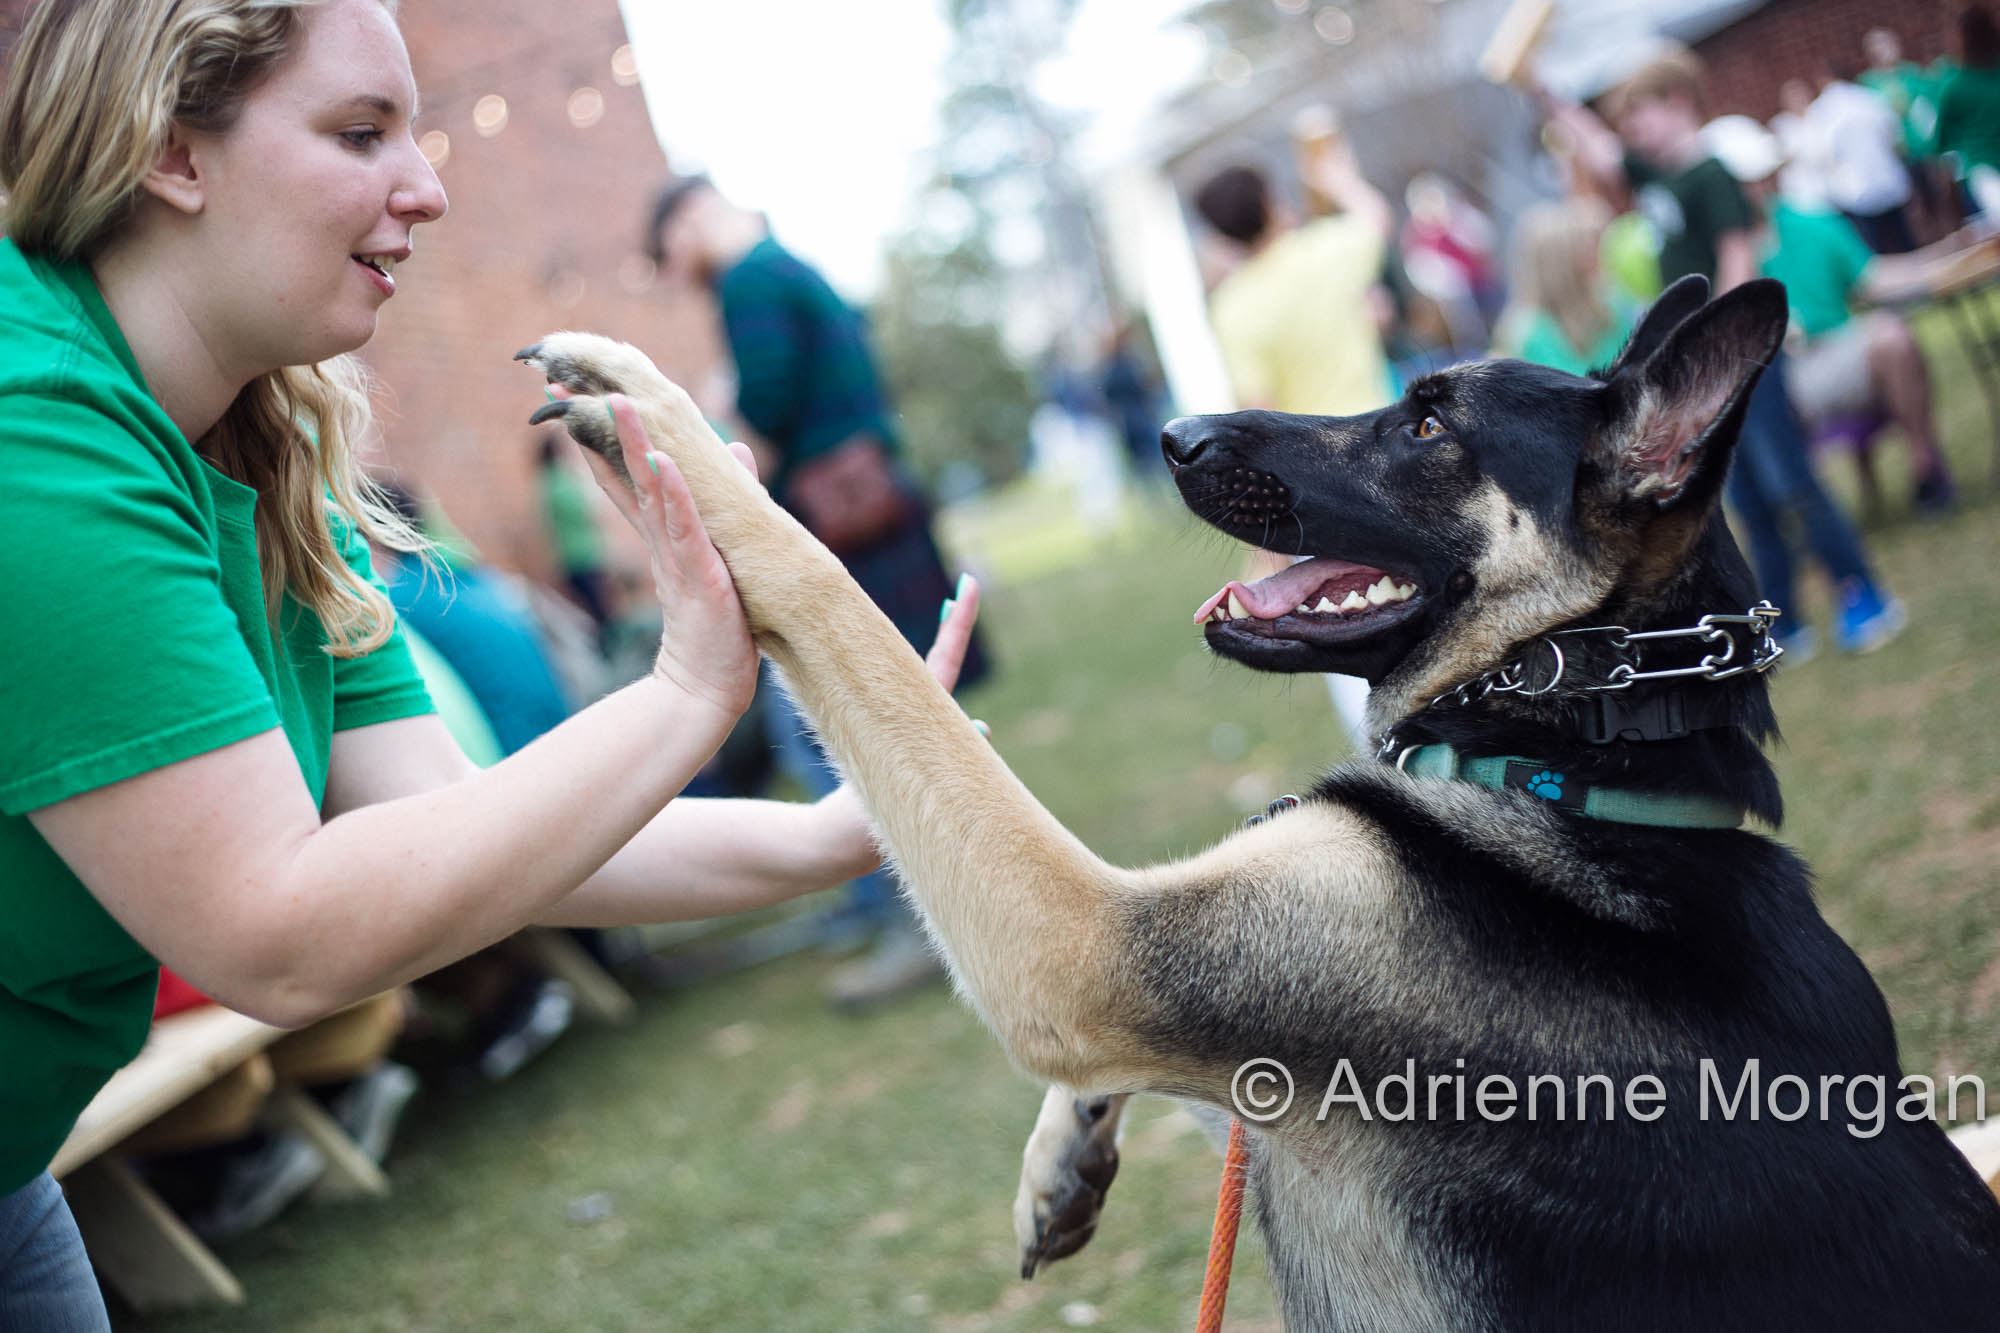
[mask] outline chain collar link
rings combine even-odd
[[[1526,699],[1554,694],[1583,695],[1623,691],[1642,683],[1665,680],[1719,681],[1746,673],[1766,673],[1785,653],[1770,630],[1783,612],[1769,601],[1761,601],[1742,614],[1707,614],[1690,627],[1636,632],[1622,626],[1586,627],[1556,631],[1535,640],[1520,657],[1432,698],[1429,707],[1447,704],[1466,707],[1496,694],[1514,694]],[[1643,671],[1636,657],[1645,643],[1686,638],[1699,639],[1713,648],[1693,666]],[[1599,679],[1587,678],[1565,652],[1563,645],[1594,637],[1621,658]],[[1391,759],[1398,748],[1393,729],[1383,740],[1377,757]],[[1546,679],[1541,679],[1539,656],[1547,653]]]

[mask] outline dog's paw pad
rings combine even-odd
[[[1529,779],[1525,787],[1530,793],[1547,800],[1561,800],[1563,793],[1564,774],[1544,769]]]

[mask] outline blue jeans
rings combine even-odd
[[[1784,388],[1784,358],[1782,352],[1763,373],[1751,397],[1727,483],[1727,495],[1743,527],[1761,595],[1795,618],[1793,557],[1784,529],[1786,515],[1794,515],[1801,528],[1808,548],[1837,583],[1856,578],[1872,583],[1857,532],[1821,487],[1809,464],[1806,437]],[[1788,630],[1797,628],[1796,619],[1785,622]]]
[[[37,1333],[110,1333],[107,1311],[83,1243],[59,1186],[46,1171],[29,1184],[0,1199],[0,1330],[33,1330]]]

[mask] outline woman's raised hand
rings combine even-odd
[[[664,628],[654,672],[693,695],[739,716],[748,707],[757,685],[758,652],[749,633],[741,602],[719,553],[708,538],[684,478],[670,457],[653,449],[631,401],[622,394],[607,397],[633,487],[629,491],[603,460],[587,450],[583,451],[602,488],[639,533],[649,549]],[[740,462],[755,475],[755,463],[746,446],[731,445]]]

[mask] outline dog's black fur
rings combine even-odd
[[[757,634],[875,813],[882,836],[962,986],[1019,1064],[1054,1084],[1029,1145],[1015,1220],[1027,1273],[1087,1240],[1113,1169],[1121,1094],[1151,1090],[1231,1110],[1241,1065],[1260,1056],[1289,1066],[1299,1098],[1248,1133],[1259,1214],[1287,1327],[1319,1333],[1700,1333],[1992,1327],[2000,1318],[2000,1207],[1932,1119],[1899,1119],[1895,1036],[1884,1002],[1860,962],[1818,916],[1804,865],[1762,831],[1608,822],[1519,791],[1411,775],[1382,760],[1338,768],[1299,806],[1181,862],[1129,871],[1091,857],[1012,777],[833,558],[749,483],[686,400],[633,350],[587,335],[555,334],[523,355],[576,394],[635,392],[657,445],[673,450]],[[1217,601],[1204,633],[1215,650],[1259,669],[1365,674],[1384,756],[1439,741],[1476,755],[1518,755],[1613,789],[1709,798],[1777,824],[1778,788],[1759,744],[1776,733],[1764,676],[1632,688],[1631,699],[1685,698],[1694,731],[1673,739],[1591,741],[1573,678],[1539,695],[1466,689],[1566,627],[1679,628],[1752,605],[1753,583],[1716,506],[1751,386],[1783,336],[1787,305],[1777,284],[1753,281],[1711,303],[1696,279],[1669,289],[1612,367],[1583,378],[1508,361],[1450,368],[1378,413],[1343,419],[1248,413],[1173,422],[1162,442],[1184,498],[1208,522],[1264,547],[1321,558]],[[1728,1098],[1752,1058],[1764,1080],[1837,1078],[1830,1113],[1789,1122],[1701,1107],[1704,1060]],[[1564,1086],[1567,1116],[1494,1120],[1456,1113],[1455,1092],[1498,1073],[1525,1097],[1545,1075]],[[1443,1076],[1443,1113],[1391,1120],[1321,1098],[1345,1062],[1372,1106],[1379,1082],[1414,1064],[1420,1103]],[[602,403],[582,396],[544,410],[602,453],[618,452]],[[1390,588],[1353,614],[1290,609],[1310,605],[1382,575]],[[1607,677],[1618,649],[1602,636],[1567,640],[1584,679]],[[1881,1078],[1889,1112],[1874,1138],[1866,1105],[1847,1113],[1849,1083]],[[1617,1106],[1574,1107],[1585,1076],[1610,1079]],[[1657,1078],[1662,1100],[1637,1107],[1622,1095],[1643,1074]],[[1648,671],[1688,662],[1713,644],[1650,653]]]
[[[1458,1289],[1450,1328],[1522,1330],[1903,1329],[2000,1326],[2000,1207],[1933,1121],[1890,1120],[1877,1138],[1857,1138],[1837,1084],[1828,1120],[1699,1119],[1700,1081],[1688,1063],[1656,1064],[1642,1047],[1666,1042],[1713,1061],[1727,1091],[1753,1058],[1765,1081],[1795,1073],[1820,1096],[1820,1076],[1881,1076],[1894,1098],[1900,1073],[1891,1018],[1866,969],[1815,910],[1808,869],[1788,850],[1754,830],[1674,830],[1565,815],[1509,838],[1379,764],[1336,769],[1313,793],[1385,830],[1410,884],[1421,887],[1428,941],[1405,942],[1404,969],[1480,967],[1452,989],[1491,992],[1483,1016],[1363,1010],[1304,989],[1248,983],[1216,949],[1197,967],[1177,942],[1230,928],[1203,900],[1164,897],[1134,910],[1128,929],[1160,1006],[1149,1039],[1223,1064],[1253,1050],[1287,1063],[1302,1089],[1323,1089],[1345,1057],[1367,1090],[1413,1055],[1425,1073],[1508,1074],[1520,1089],[1531,1074],[1660,1076],[1667,1094],[1663,1118],[1489,1123],[1476,1116],[1408,1127],[1424,1150],[1393,1154],[1387,1189],[1411,1208],[1430,1265]],[[1522,624],[1518,638],[1579,625],[1673,628],[1754,602],[1753,580],[1716,507],[1747,396],[1783,327],[1783,293],[1758,283],[1704,307],[1705,285],[1690,279],[1664,296],[1615,366],[1585,378],[1513,361],[1449,370],[1418,381],[1400,403],[1360,418],[1322,419],[1253,412],[1172,422],[1163,444],[1183,496],[1197,515],[1252,543],[1386,569],[1422,590],[1379,629],[1287,638],[1284,624],[1209,624],[1211,646],[1256,668],[1365,674],[1391,701],[1370,717],[1391,737],[1387,750],[1443,740],[1470,754],[1518,754],[1621,788],[1716,795],[1776,825],[1778,784],[1758,745],[1777,731],[1762,673],[1697,686],[1726,701],[1719,724],[1674,740],[1586,743],[1576,732],[1573,697],[1430,699],[1431,648],[1491,595],[1475,574],[1499,516],[1532,526],[1560,557],[1614,569],[1608,594],[1556,624]],[[1416,1323],[1300,1295],[1326,1278],[1286,1240],[1298,1219],[1272,1215],[1270,1200],[1298,1186],[1260,1177],[1276,1275],[1293,1328],[1403,1329]],[[1591,1012],[1642,1016],[1653,1036],[1626,1048],[1578,1020]],[[1635,445],[1653,415],[1704,400],[1687,426]],[[1491,483],[1507,504],[1476,503]],[[1420,439],[1425,417],[1445,431]]]

